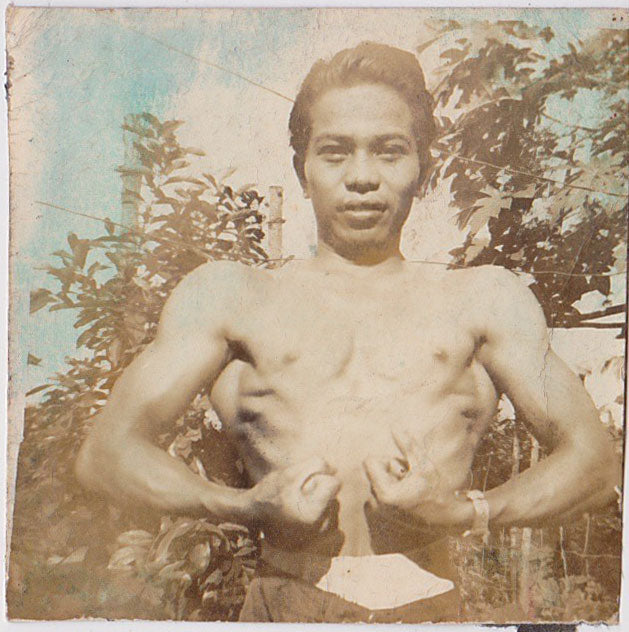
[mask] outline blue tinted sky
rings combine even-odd
[[[384,25],[379,11],[323,14],[311,10],[198,12],[184,9],[176,12],[61,10],[32,13],[21,30],[15,57],[13,108],[15,118],[30,121],[27,132],[18,138],[30,147],[16,211],[22,218],[37,218],[19,238],[19,255],[15,262],[15,322],[29,323],[20,330],[22,357],[16,359],[16,369],[23,364],[27,350],[43,358],[42,368],[31,368],[27,381],[31,386],[62,366],[63,356],[74,353],[74,331],[66,314],[41,312],[28,320],[28,291],[47,282],[44,273],[35,269],[51,261],[49,253],[64,246],[68,231],[88,236],[100,233],[100,223],[40,207],[35,201],[45,201],[103,217],[119,218],[120,180],[114,168],[123,162],[122,121],[127,113],[149,111],[161,118],[178,117],[189,122],[182,132],[186,141],[206,149],[212,169],[238,167],[241,180],[286,186],[288,206],[295,209],[286,229],[296,251],[305,253],[315,234],[290,166],[286,127],[290,103],[177,52],[173,48],[232,69],[292,97],[313,60],[363,39],[376,39],[412,49],[424,40],[426,18],[460,18],[469,11],[458,9],[398,13]],[[513,17],[553,29],[558,37],[549,45],[554,53],[565,52],[568,42],[599,26],[610,26],[610,12],[588,13],[581,11],[500,10],[500,18]],[[492,14],[475,12],[475,17],[490,19]],[[575,106],[587,113],[587,103]]]

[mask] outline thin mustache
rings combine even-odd
[[[344,211],[370,210],[385,211],[387,206],[384,202],[376,201],[366,201],[347,202],[339,206],[339,210]]]

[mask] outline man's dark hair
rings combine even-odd
[[[433,116],[434,102],[425,85],[424,75],[417,59],[412,53],[386,45],[372,42],[363,42],[355,47],[338,52],[329,61],[319,60],[312,67],[302,84],[289,118],[290,144],[294,151],[293,164],[299,177],[303,182],[305,156],[311,133],[310,111],[315,101],[329,89],[368,83],[383,84],[396,90],[408,105],[411,111],[420,159],[421,181],[424,182],[430,170],[431,158],[429,148],[436,135],[436,128]]]

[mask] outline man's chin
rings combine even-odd
[[[376,210],[365,210],[359,209],[354,211],[346,211],[342,213],[343,223],[349,230],[360,231],[371,230],[376,229],[382,226],[385,215],[382,211]]]
[[[374,254],[391,251],[396,240],[391,238],[389,234],[380,227],[377,226],[369,229],[350,229],[346,228],[337,235],[334,241],[334,250],[345,257],[352,259],[360,259],[373,253]]]

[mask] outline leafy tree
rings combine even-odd
[[[560,327],[587,326],[626,329],[620,318],[615,323],[590,322],[602,316],[625,313],[626,304],[615,303],[611,277],[626,274],[627,212],[626,183],[629,177],[627,75],[629,64],[629,30],[600,30],[585,42],[569,43],[569,51],[558,56],[550,52],[554,34],[550,28],[531,27],[521,21],[473,22],[442,21],[434,23],[435,38],[419,48],[419,53],[438,44],[442,49],[435,96],[442,131],[435,147],[440,163],[433,175],[432,185],[447,179],[459,226],[469,230],[464,244],[453,251],[455,265],[497,264],[532,276],[531,288],[540,300],[550,325]],[[597,120],[587,126],[566,122],[552,113],[574,110],[576,101],[588,103],[588,112]],[[588,292],[600,292],[601,308],[584,315],[573,305]]]
[[[138,185],[123,191],[123,204],[136,206],[135,220],[127,227],[105,218],[103,235],[87,240],[70,233],[67,248],[53,253],[59,262],[46,268],[57,285],[56,291],[43,288],[31,293],[31,314],[47,307],[50,311],[72,310],[77,336],[78,357],[68,359],[68,369],[27,393],[41,398],[25,410],[25,430],[20,452],[11,577],[13,616],[43,616],[40,601],[50,573],[61,575],[91,559],[105,574],[97,578],[118,586],[120,599],[98,605],[96,586],[83,594],[84,600],[72,606],[66,594],[52,598],[49,616],[105,615],[186,618],[236,618],[252,566],[254,549],[245,528],[233,525],[211,525],[207,520],[163,519],[131,511],[123,513],[78,488],[72,470],[78,448],[95,415],[104,404],[118,376],[138,352],[153,339],[163,304],[182,276],[206,261],[228,259],[251,265],[265,265],[262,198],[250,185],[236,191],[208,173],[196,174],[193,160],[202,151],[180,146],[175,134],[180,121],[160,121],[148,113],[127,118],[123,129],[131,136],[138,161],[118,168],[124,181]],[[158,438],[162,447],[208,479],[242,485],[242,471],[213,411],[206,392],[200,393],[171,430]],[[33,520],[42,506],[50,521],[49,532],[42,537],[40,520]],[[133,569],[142,582],[133,584],[128,572]],[[144,596],[143,609],[128,594]],[[20,588],[32,586],[21,598]],[[143,556],[141,542],[149,545]]]

